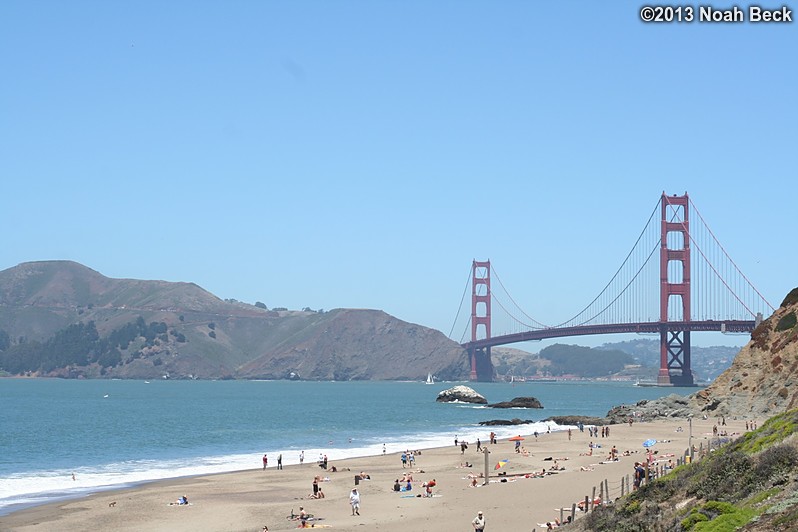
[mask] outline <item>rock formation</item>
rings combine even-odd
[[[488,403],[484,396],[481,395],[471,388],[463,385],[459,385],[440,392],[435,400],[438,402],[461,402],[479,404],[486,404]]]
[[[537,398],[531,397],[516,397],[511,400],[487,405],[492,408],[532,408],[541,409],[544,407]]]
[[[502,419],[483,421],[477,423],[482,426],[506,426],[513,425],[530,424],[535,422],[532,420],[523,420],[518,418],[514,418],[510,420],[502,420]]]

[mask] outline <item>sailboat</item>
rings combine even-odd
[[[431,372],[429,373],[428,374],[427,379],[425,383],[428,384],[434,384],[434,378]]]

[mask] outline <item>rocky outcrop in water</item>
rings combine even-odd
[[[511,400],[487,405],[492,408],[530,408],[541,409],[544,407],[537,398],[531,397],[516,397]]]
[[[488,402],[486,398],[471,388],[463,385],[459,385],[440,392],[435,400],[438,402],[461,402],[479,404],[487,404]]]
[[[514,418],[510,420],[505,420],[499,419],[479,422],[479,425],[484,426],[503,426],[518,425],[534,423],[534,420],[523,420],[518,418]]]

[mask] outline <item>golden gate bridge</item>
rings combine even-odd
[[[475,381],[492,381],[491,347],[514,343],[564,337],[621,333],[641,333],[658,334],[660,339],[660,366],[657,381],[659,385],[690,386],[695,384],[691,364],[691,331],[715,331],[727,333],[750,333],[767,316],[775,310],[737,266],[715,236],[687,194],[667,196],[664,191],[639,237],[615,274],[594,299],[571,318],[559,324],[548,325],[535,319],[520,307],[505,288],[490,261],[473,261],[469,277],[450,336],[454,331],[462,311],[469,284],[471,288],[471,312],[459,341],[469,353],[471,365],[470,380]]]

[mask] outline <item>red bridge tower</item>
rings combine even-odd
[[[472,290],[471,337],[472,342],[478,340],[481,326],[484,334],[483,338],[491,339],[491,299],[490,276],[490,260],[481,262],[474,260],[472,264]],[[470,380],[474,381],[491,382],[493,377],[493,368],[490,357],[490,347],[480,348],[470,348],[469,352],[471,365]]]
[[[691,283],[689,218],[689,199],[687,193],[682,196],[668,196],[663,192],[661,204],[660,296],[660,368],[658,376],[658,384],[672,384],[678,386],[690,386],[694,384],[690,360],[690,332],[685,325],[691,321],[691,307],[690,303]],[[681,308],[677,308],[669,315],[670,304],[677,301],[681,303]],[[677,266],[670,268],[671,263],[681,263],[681,269]],[[673,278],[669,278],[669,272],[674,274]],[[673,321],[670,316],[677,317]]]

